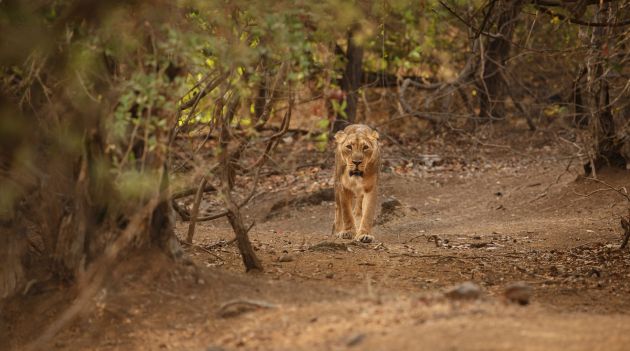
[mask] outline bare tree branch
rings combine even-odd
[[[540,6],[535,6],[538,10],[552,17],[556,17],[562,21],[566,20],[571,23],[584,26],[595,27],[619,27],[623,26],[630,25],[630,20],[627,20],[619,22],[608,23],[592,22],[588,22],[580,20],[576,18],[571,18],[561,14],[552,11],[544,7]]]

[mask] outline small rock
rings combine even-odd
[[[334,277],[334,273],[330,272],[331,273],[327,273],[325,276],[325,278],[330,279],[332,279]]]
[[[533,290],[531,286],[524,282],[517,282],[511,284],[507,286],[504,293],[506,298],[511,302],[517,303],[521,305],[525,305],[529,304],[532,294]]]
[[[599,268],[593,267],[592,267],[589,272],[588,275],[590,277],[597,276],[595,277],[600,278],[602,274],[601,270]]]
[[[348,340],[346,344],[348,347],[352,347],[357,345],[359,344],[365,339],[366,335],[362,333],[360,333],[355,335],[349,339]]]
[[[481,288],[476,284],[472,282],[465,282],[448,290],[445,294],[446,297],[453,299],[476,299],[480,297],[482,293]]]
[[[197,284],[202,285],[206,284],[204,283],[206,282],[202,279],[200,277],[197,281]]]
[[[294,256],[290,254],[286,253],[284,254],[278,258],[278,262],[290,262],[294,261]]]

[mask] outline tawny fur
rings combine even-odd
[[[335,157],[335,217],[334,230],[339,237],[364,242],[371,242],[375,239],[371,234],[377,199],[377,195],[380,165],[380,149],[378,141],[379,134],[366,125],[356,124],[347,127],[335,135],[336,146]],[[358,228],[355,220],[359,221]]]

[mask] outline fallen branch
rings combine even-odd
[[[264,301],[243,299],[245,300],[235,300],[229,301],[220,306],[217,313],[220,317],[225,318],[234,317],[247,312],[251,311],[255,309],[265,309],[276,308],[277,306],[271,303]]]
[[[230,241],[221,240],[218,242],[217,243],[205,246],[206,249],[211,250],[215,248],[218,248],[230,245],[236,241],[235,237],[234,239],[228,240]]]

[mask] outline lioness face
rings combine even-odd
[[[366,133],[355,133],[347,134],[343,132],[339,132],[335,136],[340,153],[346,165],[346,169],[351,177],[355,176],[362,177],[365,171],[366,166],[370,163],[378,146],[377,141],[378,135],[374,130]]]

